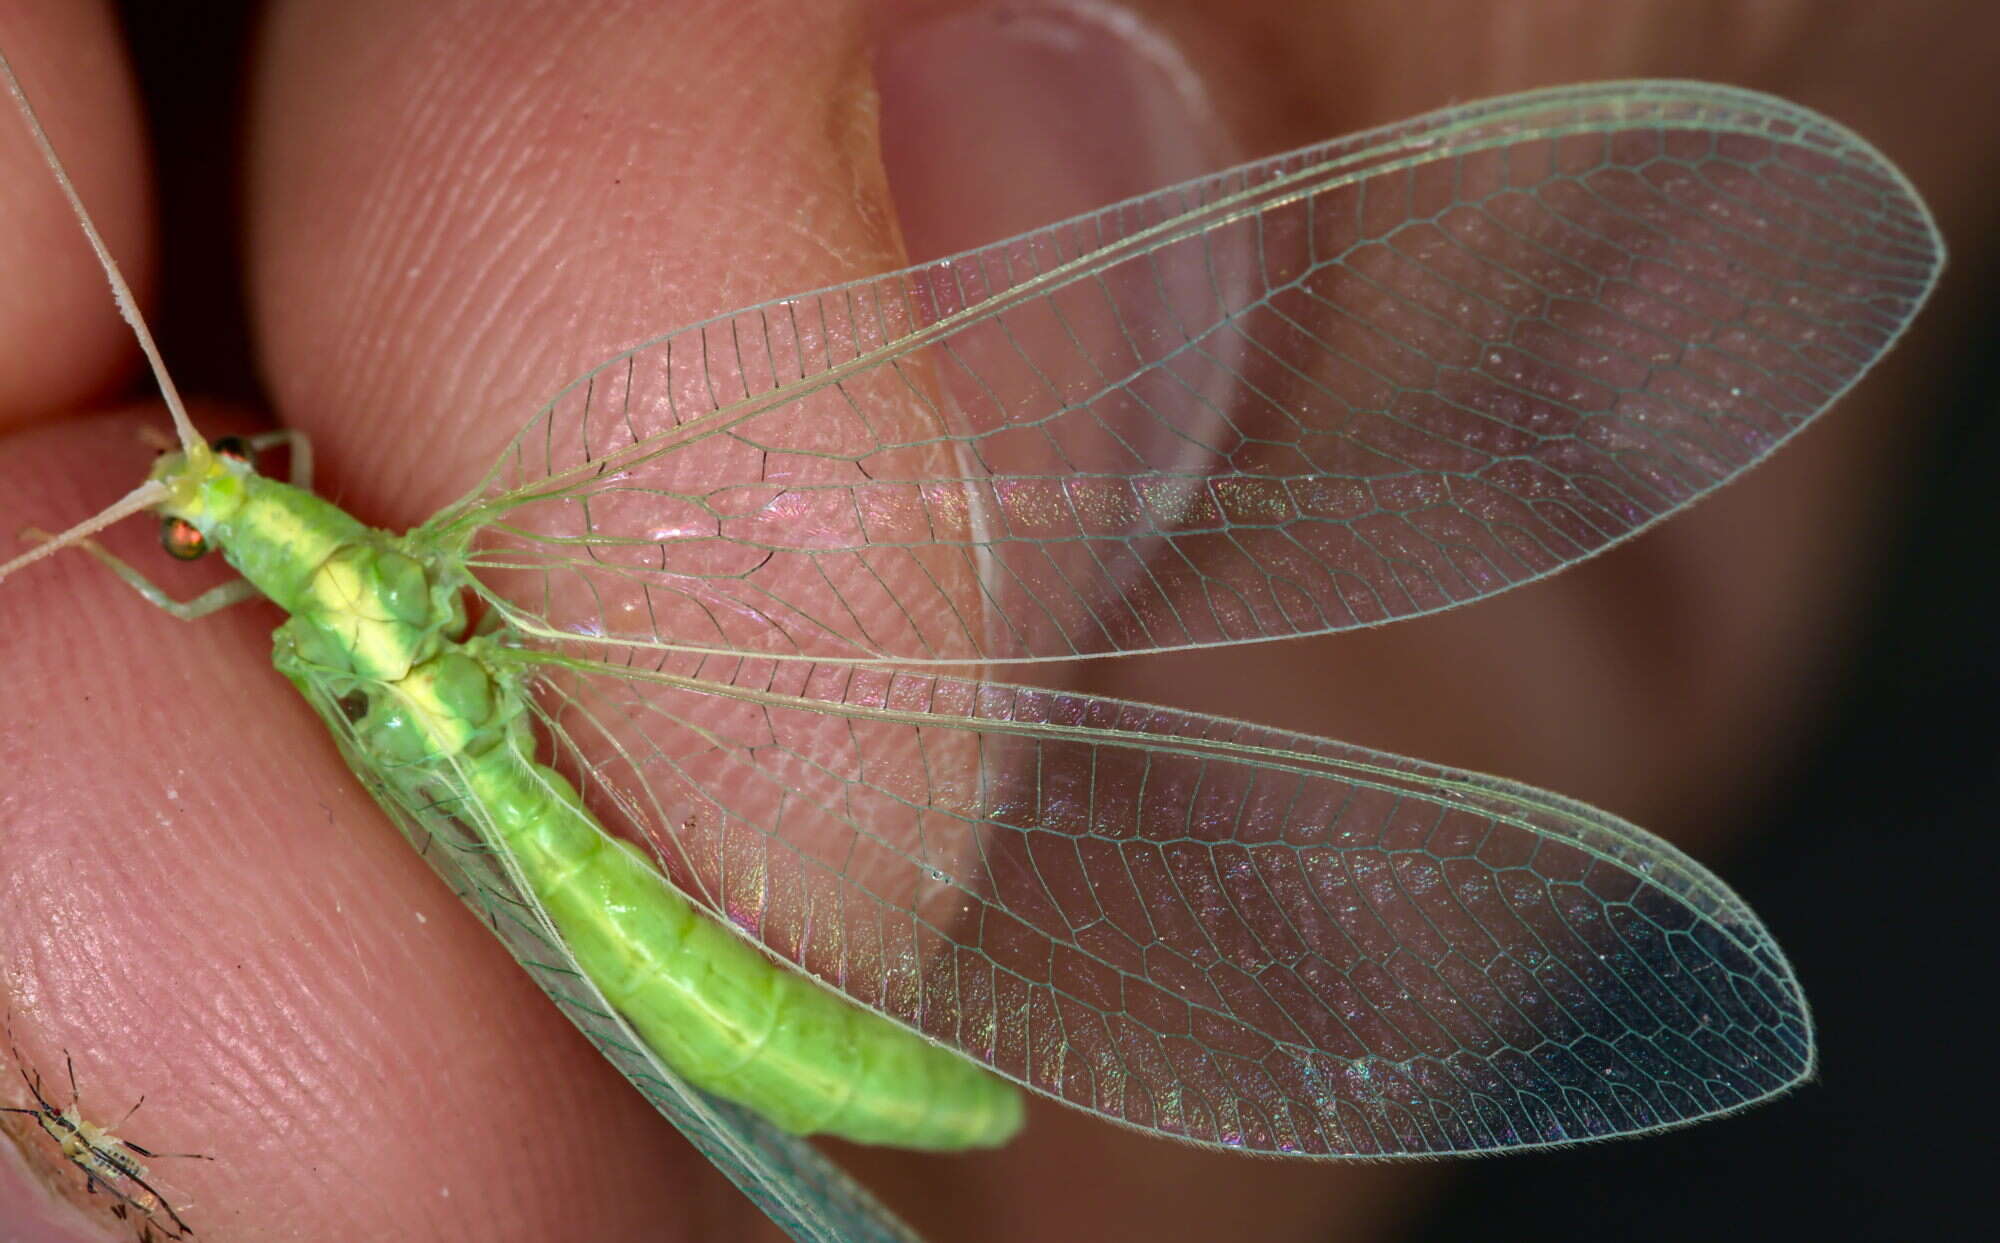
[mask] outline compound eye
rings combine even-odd
[[[169,554],[177,559],[189,561],[199,558],[208,551],[209,545],[204,535],[195,527],[184,519],[176,517],[167,517],[162,521],[161,538],[162,545]]]
[[[219,456],[248,464],[253,462],[251,446],[245,438],[237,436],[223,436],[211,442],[211,449]]]

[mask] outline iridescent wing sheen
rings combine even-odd
[[[805,1243],[917,1243],[917,1236],[809,1142],[780,1130],[757,1113],[695,1089],[668,1067],[631,1029],[582,970],[505,855],[485,844],[495,839],[483,808],[473,802],[417,804],[403,798],[358,743],[337,689],[308,674],[294,682],[334,735],[348,764],[412,844],[452,888],[486,922],[533,979],[597,1048],[728,1178],[793,1238]]]
[[[1677,510],[1761,459],[1850,387],[1893,342],[1929,293],[1944,253],[1926,209],[1896,169],[1852,133],[1782,100],[1702,83],[1639,82],[1565,88],[1479,103],[1196,180],[950,259],[725,315],[637,347],[577,381],[530,422],[480,488],[427,525],[433,539],[464,549],[513,629],[554,641],[581,635],[644,646],[865,661],[1040,659],[1242,642],[1373,624],[1466,603],[1574,564]]]
[[[645,667],[516,650],[558,757],[614,831],[649,844],[678,883],[779,958],[1039,1091],[1112,1120],[1208,1145],[1301,1156],[1427,1155],[1558,1144],[1663,1129],[1743,1107],[1800,1081],[1814,1066],[1812,1028],[1798,982],[1763,926],[1720,881],[1669,845],[1598,810],[1511,783],[1237,722],[1081,695],[852,664],[651,653]]]

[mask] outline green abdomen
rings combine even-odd
[[[969,1060],[846,1000],[799,973],[779,965],[692,906],[638,850],[607,835],[561,775],[533,760],[518,682],[488,665],[481,640],[456,641],[464,621],[450,577],[403,541],[358,529],[328,533],[284,584],[295,616],[277,631],[276,664],[310,696],[339,699],[359,771],[372,772],[418,805],[457,808],[455,816],[505,851],[585,972],[659,1057],[693,1085],[758,1110],[789,1131],[907,1147],[954,1149],[999,1144],[1018,1131],[1024,1110],[1018,1089]],[[255,566],[246,550],[296,527],[291,508],[270,504],[245,507],[234,560]]]
[[[608,836],[579,805],[566,780],[539,764],[525,764],[502,747],[462,770],[478,801],[494,811],[494,829],[586,972],[660,1057],[696,1086],[754,1108],[796,1134],[831,1134],[857,1142],[938,1149],[990,1146],[1011,1139],[1023,1119],[1020,1091],[962,1056],[928,1042],[770,959],[698,911],[635,849]]]

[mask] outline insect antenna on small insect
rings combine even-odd
[[[209,1154],[156,1151],[116,1135],[146,1100],[142,1095],[117,1123],[105,1127],[87,1120],[82,1111],[73,1058],[65,1049],[64,1058],[70,1101],[59,1109],[48,1097],[39,1070],[31,1071],[17,1046],[10,1046],[22,1081],[30,1092],[31,1106],[0,1106],[0,1112],[30,1117],[55,1144],[64,1160],[84,1172],[86,1194],[104,1193],[112,1199],[111,1212],[122,1220],[135,1211],[142,1217],[142,1238],[154,1223],[171,1238],[191,1237],[194,1233],[167,1198],[152,1184],[145,1161],[160,1159],[214,1160]]]

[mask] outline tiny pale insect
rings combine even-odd
[[[1697,83],[1613,83],[1494,100],[1210,176],[944,262],[749,308],[636,346],[562,390],[467,496],[404,537],[378,532],[254,468],[281,443],[306,482],[296,436],[210,446],[175,407],[179,445],[125,501],[16,560],[0,576],[134,512],[162,514],[170,552],[222,551],[244,579],[185,606],[113,563],[150,600],[189,618],[261,592],[288,611],[277,659],[389,813],[632,1081],[797,1238],[899,1238],[899,1227],[795,1134],[947,1148],[1003,1142],[1019,1120],[1017,1083],[1116,1121],[1201,1144],[1301,1157],[1438,1155],[1637,1135],[1744,1108],[1811,1073],[1813,1033],[1799,985],[1766,930],[1721,882],[1670,846],[1607,814],[1515,784],[1241,723],[984,679],[983,666],[1256,641],[1374,624],[1463,604],[1568,566],[1660,520],[1755,463],[1843,393],[1899,335],[1933,284],[1943,250],[1915,193],[1869,146],[1827,121],[1772,98]],[[935,416],[933,436],[885,434],[870,410],[912,400]]]
[[[144,1101],[136,1102],[120,1123],[107,1127],[91,1122],[82,1113],[73,1060],[66,1051],[64,1058],[69,1087],[69,1103],[59,1108],[46,1095],[40,1073],[29,1070],[16,1047],[12,1055],[32,1101],[28,1107],[0,1106],[0,1113],[29,1116],[56,1145],[62,1157],[84,1173],[88,1193],[110,1196],[113,1215],[125,1220],[137,1213],[141,1238],[153,1236],[154,1230],[176,1239],[193,1237],[193,1232],[172,1203],[152,1184],[146,1162],[161,1158],[211,1160],[206,1154],[157,1152],[113,1134],[124,1126]]]

